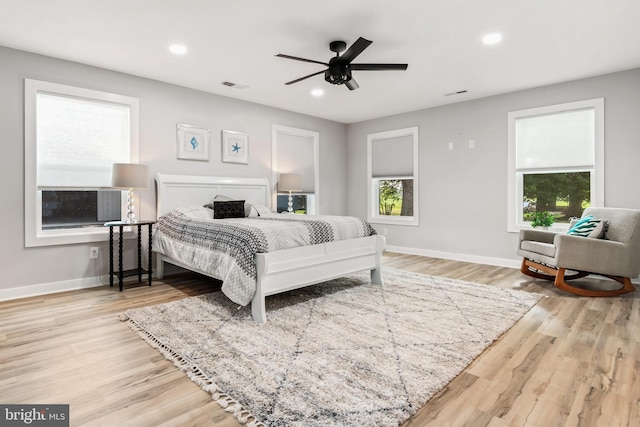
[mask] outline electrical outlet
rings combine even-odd
[[[92,259],[97,259],[99,255],[99,247],[90,247],[89,258]]]
[[[475,147],[475,140],[469,140],[469,149],[474,149]]]
[[[454,145],[453,142],[449,142],[448,145],[448,150],[452,150],[454,149]]]

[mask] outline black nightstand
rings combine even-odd
[[[141,238],[142,225],[147,225],[149,237],[148,266],[146,273],[148,276],[148,285],[151,286],[152,282],[152,226],[156,221],[139,220],[133,224],[126,221],[113,221],[103,224],[109,228],[109,258],[110,262],[109,275],[110,286],[113,287],[114,276],[118,276],[119,290],[123,292],[123,278],[129,276],[138,275],[138,283],[142,283],[142,274],[146,272],[142,269]],[[123,270],[123,228],[128,226],[137,226],[137,268],[128,270]],[[114,271],[113,262],[113,227],[119,227],[118,262],[118,271]]]

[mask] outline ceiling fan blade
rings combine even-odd
[[[284,84],[286,85],[290,85],[301,81],[306,79],[317,75],[325,72],[325,70],[324,70],[317,72],[288,82]]]
[[[349,63],[352,61],[366,49],[372,42],[366,39],[359,37],[344,53],[343,55],[339,57],[339,61]]]
[[[323,65],[327,66],[330,64],[322,62],[303,58],[288,55],[282,54],[278,54],[274,56],[283,58],[301,61],[306,62],[314,63]]]
[[[347,86],[349,90],[354,90],[359,88],[359,86],[356,81],[352,78],[352,79],[346,82],[345,81],[345,86]]]
[[[349,68],[352,70],[406,70],[409,64],[350,64]]]

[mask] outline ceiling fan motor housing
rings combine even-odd
[[[338,58],[332,58],[329,64],[329,68],[325,72],[325,81],[330,82],[328,83],[339,85],[343,84],[352,79],[351,68],[350,70],[349,64],[341,62],[336,60]]]

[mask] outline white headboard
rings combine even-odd
[[[172,175],[158,173],[155,178],[157,187],[157,218],[178,207],[194,205],[204,205],[211,202],[216,195],[220,194],[236,199],[260,204],[269,207],[271,197],[267,178],[249,178],[204,176]]]

